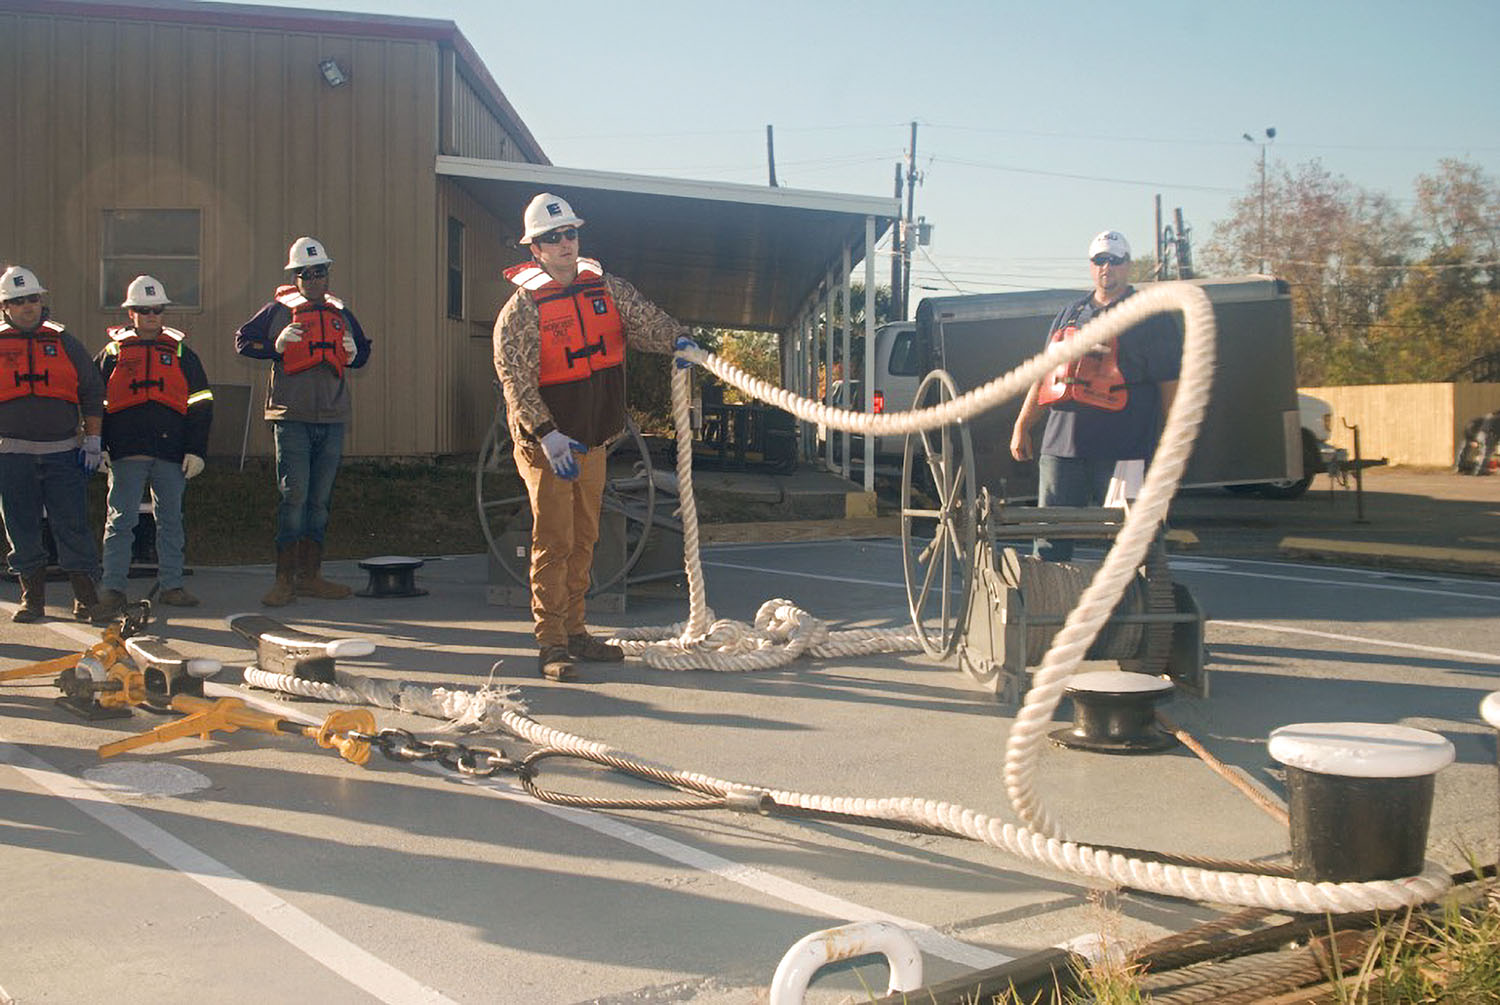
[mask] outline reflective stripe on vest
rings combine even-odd
[[[182,414],[186,414],[190,400],[189,384],[182,368],[182,343],[186,336],[175,329],[163,328],[159,338],[144,341],[134,328],[113,328],[108,331],[111,341],[105,351],[116,359],[106,387],[106,412],[113,413],[152,401],[165,405]]]
[[[1038,397],[1039,404],[1047,405],[1070,401],[1111,412],[1122,411],[1128,402],[1128,388],[1118,364],[1118,349],[1116,340],[1112,339],[1077,360],[1057,367],[1043,382]],[[1057,343],[1072,338],[1080,329],[1069,322],[1052,333],[1049,343]]]
[[[341,376],[350,359],[343,346],[344,335],[349,331],[343,303],[331,295],[326,295],[321,303],[311,303],[293,286],[283,286],[277,289],[276,300],[291,311],[291,320],[303,327],[301,341],[288,344],[282,354],[283,372],[290,374],[306,371],[319,364],[326,364]]]
[[[23,333],[7,323],[0,324],[0,402],[31,396],[54,398],[78,404],[78,373],[66,350],[61,337],[66,327],[49,320],[43,322],[32,334]]]
[[[525,263],[505,271],[507,278],[530,295],[538,310],[540,345],[538,384],[544,386],[583,380],[600,371],[624,364],[626,346],[621,319],[603,278],[602,268],[592,259],[578,259],[578,276],[567,286],[558,283],[535,263]]]

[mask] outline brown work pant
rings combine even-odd
[[[556,476],[540,443],[517,441],[513,451],[518,470],[527,488],[533,516],[530,580],[534,632],[540,648],[566,645],[568,636],[585,632],[586,619],[585,597],[589,588],[593,553],[599,532],[600,512],[605,476],[605,447],[595,447],[576,457],[580,467],[580,476],[571,483]]]

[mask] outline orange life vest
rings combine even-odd
[[[182,414],[187,413],[190,391],[188,381],[182,367],[182,343],[186,336],[176,329],[164,328],[156,340],[142,340],[134,328],[122,327],[109,329],[110,342],[105,351],[117,359],[106,386],[105,408],[110,414],[155,400]]]
[[[307,300],[294,285],[278,287],[275,299],[291,311],[291,320],[303,327],[301,342],[288,343],[281,356],[284,373],[293,374],[308,370],[319,364],[326,364],[341,376],[350,359],[343,346],[344,335],[349,331],[348,323],[343,313],[344,304],[335,297],[326,294],[321,303],[313,303]]]
[[[1096,347],[1080,359],[1059,366],[1043,381],[1038,398],[1039,404],[1048,405],[1069,401],[1111,412],[1122,411],[1128,402],[1128,386],[1118,364],[1118,349],[1116,340],[1112,339]],[[1071,320],[1053,332],[1049,341],[1056,344],[1072,337],[1080,330]]]
[[[626,342],[618,310],[605,284],[601,265],[594,260],[579,258],[577,275],[572,283],[565,286],[553,280],[547,272],[533,261],[507,269],[505,276],[532,297],[539,314],[540,350],[539,385],[543,386],[583,380],[600,371],[624,365]]]
[[[78,373],[64,346],[61,336],[65,327],[47,319],[32,334],[23,333],[8,323],[0,324],[0,401],[7,401],[31,395],[64,400],[78,404]]]

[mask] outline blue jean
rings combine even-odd
[[[1039,506],[1102,506],[1117,462],[1113,459],[1104,460],[1058,456],[1043,454],[1039,457]],[[1070,540],[1049,541],[1038,538],[1034,544],[1034,554],[1044,560],[1064,562],[1071,560],[1075,543]]]
[[[109,477],[108,507],[103,545],[103,571],[101,585],[107,589],[125,592],[140,504],[144,491],[149,483],[157,531],[158,581],[163,591],[183,586],[185,536],[182,515],[182,500],[186,480],[180,462],[143,457],[112,461]]]
[[[322,544],[325,535],[333,486],[342,455],[344,423],[315,423],[281,420],[273,422],[276,457],[277,482],[281,500],[278,508],[275,541],[278,551],[304,538]]]
[[[21,576],[45,570],[48,557],[43,541],[42,527],[44,512],[57,546],[59,565],[64,571],[98,577],[98,543],[88,527],[86,511],[88,475],[81,466],[75,449],[39,455],[0,453],[0,517],[4,522],[10,547],[8,559],[11,568]]]

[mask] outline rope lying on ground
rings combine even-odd
[[[515,687],[487,684],[476,690],[433,687],[409,681],[383,679],[336,671],[337,683],[331,684],[263,670],[252,666],[244,671],[244,681],[251,686],[339,704],[365,704],[445,720],[444,731],[473,729],[494,732],[502,729],[502,714],[507,711],[523,712],[525,708]]]

